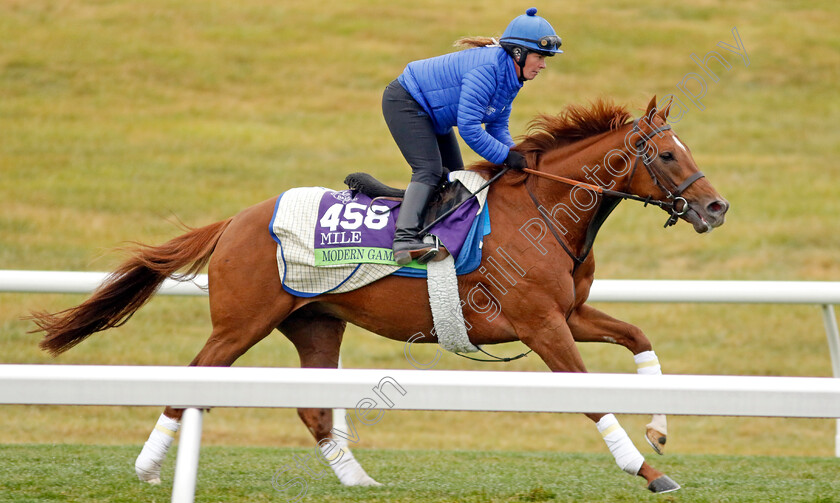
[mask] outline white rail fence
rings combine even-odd
[[[369,413],[373,400],[374,409],[566,412],[665,413],[669,414],[803,417],[811,418],[840,417],[840,379],[803,377],[705,376],[679,375],[653,376],[618,374],[555,374],[539,372],[515,372],[355,369],[224,368],[54,365],[0,365],[0,404],[169,405],[186,408],[182,422],[172,495],[172,502],[190,502],[194,499],[202,423],[201,407],[315,407],[356,409],[356,415]]]
[[[539,373],[321,369],[292,369],[18,365],[0,365],[0,404],[169,405],[185,407],[172,501],[193,501],[202,423],[200,407],[300,407],[355,408],[359,401],[385,385],[405,393],[391,394],[394,409],[438,410],[647,413],[840,418],[840,379],[793,377],[703,376],[674,375],[654,376],[595,374],[573,375]],[[840,282],[710,281],[595,280],[589,300],[601,302],[764,303],[821,305],[834,376],[840,378],[840,334],[832,305],[840,303]],[[41,271],[0,271],[0,292],[39,293],[89,293],[101,283],[106,273]],[[207,278],[203,275],[183,284],[168,279],[159,291],[160,295],[206,295]],[[840,458],[840,423],[838,419],[834,453]]]
[[[693,280],[595,280],[589,300],[593,302],[648,303],[749,303],[807,304],[821,306],[834,377],[840,377],[840,334],[833,306],[840,303],[840,282],[792,281],[715,281]],[[10,270],[0,270],[0,292],[21,293],[91,293],[105,278],[108,273],[92,272]],[[179,282],[169,279],[165,281],[158,293],[162,295],[192,296],[207,295],[207,275],[199,275],[191,281]],[[840,442],[840,424],[838,424],[838,442]],[[840,444],[838,444],[838,456],[840,456]]]

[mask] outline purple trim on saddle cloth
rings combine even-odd
[[[467,274],[474,271],[481,265],[483,238],[491,232],[489,213],[486,202],[479,215],[475,218],[455,263],[456,275],[460,275]],[[425,278],[428,275],[426,269],[415,269],[407,267],[403,267],[393,273],[393,275],[399,276]]]
[[[398,201],[380,200],[372,203],[369,196],[349,190],[337,191],[328,191],[323,194],[318,209],[313,246],[316,266],[329,266],[340,264],[372,263],[394,265],[392,246],[396,219],[399,213]],[[478,210],[478,201],[471,199],[443,221],[431,228],[430,232],[438,237],[453,257],[457,259]]]
[[[278,245],[276,253],[283,289],[294,296],[312,297],[326,293],[340,293],[362,287],[390,274],[413,277],[426,277],[426,265],[401,267],[392,261],[361,263],[339,263],[315,267],[317,250],[312,247],[313,241],[322,240],[324,245],[333,244],[333,248],[321,248],[321,252],[345,248],[347,243],[338,242],[356,238],[351,233],[324,237],[315,232],[317,227],[332,233],[331,225],[336,227],[335,232],[359,231],[367,219],[368,228],[381,225],[377,215],[364,212],[357,206],[351,206],[348,211],[331,190],[318,187],[305,187],[290,190],[278,195],[269,228],[272,238]],[[481,247],[484,236],[490,233],[489,213],[486,203],[476,218],[478,202],[472,200],[452,215],[461,231],[454,231],[443,226],[435,226],[432,230],[440,235],[445,246],[458,251],[455,266],[457,274],[466,274],[478,268],[481,260]],[[391,253],[390,246],[395,216],[388,213],[388,224],[381,230],[386,237],[360,236],[360,244],[373,245],[360,250],[383,250]],[[354,229],[341,229],[341,222],[346,220],[352,228],[358,220],[363,224]],[[342,205],[332,210],[332,214],[324,213],[336,203]],[[348,197],[345,203],[356,202],[363,203]],[[389,201],[382,201],[390,207],[396,203]],[[320,215],[316,211],[319,207],[323,208]]]

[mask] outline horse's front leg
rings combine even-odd
[[[575,344],[570,327],[561,315],[538,318],[542,321],[535,327],[532,322],[516,328],[518,334],[526,334],[519,339],[537,353],[554,372],[586,372],[585,366]],[[619,467],[629,474],[641,476],[647,480],[649,489],[654,492],[669,492],[681,488],[673,480],[649,465],[630,439],[613,414],[587,413],[587,417],[593,420]]]
[[[307,427],[317,443],[319,452],[312,464],[319,468],[324,468],[318,464],[328,464],[342,484],[348,486],[375,486],[381,484],[369,476],[349,449],[348,440],[358,441],[355,429],[346,428],[347,433],[333,427],[333,410],[324,408],[298,408],[298,415]],[[346,322],[337,318],[301,311],[284,320],[279,329],[294,345],[299,354],[301,367],[306,368],[337,368],[339,363],[339,353]],[[317,472],[304,469],[316,479],[323,477],[324,469]],[[289,470],[289,465],[275,473],[275,482],[279,475]],[[305,465],[311,457],[306,456]],[[353,425],[350,419],[349,426]]]
[[[662,375],[661,367],[649,340],[638,327],[614,318],[586,304],[582,304],[574,310],[568,321],[574,340],[578,342],[606,342],[624,346],[633,353],[638,373],[646,375]],[[651,422],[646,425],[645,438],[657,454],[663,454],[667,438],[667,417],[663,414],[653,414]]]

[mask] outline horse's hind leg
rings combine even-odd
[[[190,365],[195,366],[230,366],[236,359],[269,334],[298,306],[298,300],[283,291],[277,271],[275,244],[265,230],[273,208],[271,201],[267,201],[244,211],[234,219],[218,243],[209,265],[210,295],[210,311],[213,328],[212,334]],[[182,411],[167,406],[134,464],[139,479],[152,483],[160,482],[160,468],[178,429]]]
[[[310,314],[299,312],[280,323],[279,329],[295,346],[299,355],[302,368],[338,368],[339,353],[346,322],[335,318],[319,314]],[[381,485],[369,476],[354,457],[347,444],[347,438],[351,435],[333,435],[333,409],[317,408],[298,408],[298,415],[318,443],[320,454],[333,470],[343,485],[352,486]]]
[[[273,330],[276,319],[268,313],[255,314],[250,320],[239,319],[234,322],[215,323],[212,334],[202,349],[190,364],[192,366],[229,366],[255,344],[267,336]],[[135,471],[139,479],[154,484],[160,483],[160,474],[161,466],[180,426],[180,420],[184,409],[166,408],[156,424],[135,463]]]

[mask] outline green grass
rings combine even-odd
[[[349,488],[341,486],[331,473],[324,478],[313,464],[311,475],[295,465],[295,458],[309,456],[312,450],[229,447],[204,447],[201,453],[196,493],[196,502],[288,501],[297,491],[280,492],[276,488],[298,476],[307,483],[305,501],[338,502],[445,502],[486,503],[550,501],[555,502],[741,502],[830,503],[840,501],[840,480],[836,478],[837,459],[677,455],[657,464],[683,486],[680,491],[657,496],[647,491],[643,479],[622,474],[608,454],[568,454],[501,451],[357,450],[356,455],[368,472],[384,486],[371,488]],[[133,474],[133,460],[137,453],[137,446],[56,445],[0,445],[0,473],[0,502],[100,502],[169,501],[175,459],[168,460],[164,466],[162,484],[156,487],[137,481]],[[289,468],[274,479],[276,472]]]
[[[94,1],[0,0],[0,269],[111,270],[122,258],[107,251],[127,241],[161,243],[179,232],[168,220],[180,219],[193,227],[220,220],[289,188],[304,185],[339,187],[346,173],[365,170],[394,185],[404,185],[410,175],[380,116],[381,92],[409,61],[449,51],[452,40],[468,35],[499,35],[508,21],[528,7],[498,0],[397,2],[329,0],[313,4],[259,0],[221,1]],[[715,187],[733,204],[726,225],[707,236],[698,236],[685,224],[663,231],[664,213],[626,202],[605,225],[596,244],[599,278],[791,280],[840,280],[840,197],[837,82],[840,65],[840,7],[833,1],[783,2],[774,0],[706,1],[688,4],[613,0],[604,2],[546,2],[538,6],[563,37],[565,54],[549,60],[549,68],[523,89],[513,108],[511,131],[519,136],[534,115],[605,96],[638,110],[654,95],[674,94],[687,103],[676,87],[686,74],[700,71],[690,58],[717,49],[733,66],[708,87],[702,111],[692,105],[675,129]],[[567,462],[541,476],[485,486],[476,474],[462,487],[450,484],[467,501],[510,501],[547,491],[563,502],[571,491],[588,491],[589,500],[633,501],[647,497],[635,481],[616,473],[593,426],[583,417],[568,415],[394,411],[362,437],[364,449],[505,450],[543,458],[542,450],[587,453],[544,458],[599,460],[609,485],[565,484],[564,472],[591,468],[593,462]],[[819,310],[812,306],[600,305],[605,311],[640,326],[652,340],[666,373],[829,376],[831,372]],[[803,456],[832,456],[835,421],[749,418],[672,417],[666,462],[687,489],[674,498],[698,497],[697,501],[739,501],[741,488],[767,486],[769,496],[789,494],[775,485],[812,473],[787,501],[832,501],[836,494],[820,492],[837,474],[801,468],[836,464]],[[19,319],[31,310],[59,310],[81,302],[81,296],[0,294],[0,363],[184,365],[192,359],[211,330],[206,299],[156,298],[125,326],[94,337],[55,361],[38,351],[32,325]],[[130,460],[152,426],[158,409],[4,406],[0,443],[84,443],[134,446],[90,448]],[[215,410],[206,421],[204,445],[220,456],[229,451],[212,446],[311,446],[311,440],[292,410]],[[17,457],[14,473],[34,479],[17,489],[20,502],[34,499],[37,491],[70,491],[77,471],[94,470],[75,456],[87,447],[49,447],[3,446],[0,464]],[[401,345],[351,327],[341,353],[346,367],[407,368]],[[296,366],[298,361],[290,342],[273,335],[239,360],[238,366]],[[630,355],[620,347],[582,344],[580,351],[591,372],[635,372]],[[125,462],[114,486],[101,489],[129,500],[168,500],[166,490],[130,485],[130,461]],[[493,368],[446,355],[436,368],[545,371],[536,356]],[[736,26],[751,60],[748,67],[716,44],[733,43],[731,28]],[[383,476],[402,451],[362,452]],[[395,502],[424,493],[390,487],[372,496]],[[637,444],[646,418],[629,416],[620,419]],[[214,500],[225,500],[224,491],[247,491],[247,484],[233,474]],[[434,482],[420,489],[445,501]],[[722,455],[790,456],[794,458],[726,458]],[[499,353],[516,354],[521,344],[498,347]],[[501,454],[476,452],[462,456],[493,457]],[[202,466],[212,468],[213,457],[205,455]],[[440,476],[435,469],[416,483]],[[44,465],[38,456],[63,460]],[[464,147],[467,162],[477,158]],[[261,492],[273,501],[270,486]]]

